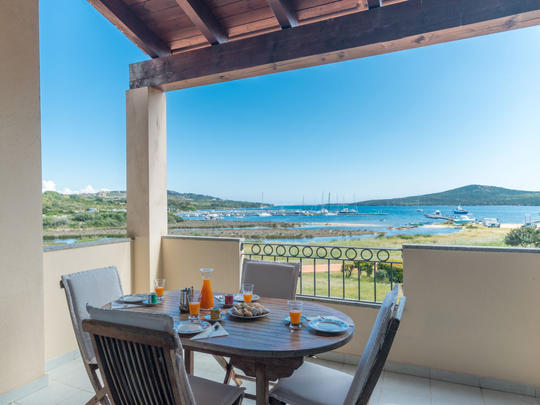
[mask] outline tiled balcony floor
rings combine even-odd
[[[427,379],[389,372],[384,372],[370,403],[374,405],[422,405],[426,404],[445,405],[540,405],[540,400],[530,397]],[[87,400],[91,398],[93,391],[80,359],[76,359],[61,365],[49,371],[49,386],[23,398],[17,400],[12,404],[25,405],[74,405],[85,404]],[[195,354],[195,374],[217,381],[222,382],[224,373],[212,357],[200,354]],[[320,360],[315,360],[320,363],[352,374],[354,370],[354,366]],[[248,391],[254,393],[254,383],[245,382]],[[254,401],[245,399],[243,404],[252,405]]]

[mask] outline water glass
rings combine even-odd
[[[289,300],[288,303],[290,322],[288,327],[292,330],[297,330],[302,327],[301,320],[303,306],[303,302],[294,300]]]
[[[200,296],[198,293],[197,295],[193,294],[193,295],[188,297],[189,314],[190,314],[188,319],[193,321],[199,319],[200,305]]]
[[[155,291],[158,297],[162,297],[164,293],[166,279],[155,279],[154,282]]]
[[[242,288],[242,292],[245,304],[246,303],[250,303],[252,300],[253,296],[254,284],[252,283],[243,283]]]

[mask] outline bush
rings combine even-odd
[[[391,279],[395,283],[403,283],[403,265],[400,263],[392,263],[378,262],[377,264],[376,281],[390,282]],[[345,277],[350,278],[355,270],[357,271],[360,267],[360,272],[364,272],[367,277],[371,277],[373,273],[373,262],[362,261],[364,262],[344,263],[342,267],[342,272],[345,272]]]
[[[531,246],[540,247],[540,229],[530,228],[520,228],[511,230],[505,237],[505,244],[512,246],[524,246],[522,247]]]

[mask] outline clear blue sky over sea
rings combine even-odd
[[[312,68],[168,93],[168,188],[183,192],[195,192],[233,199],[260,200],[262,191],[266,202],[283,203],[320,202],[322,193],[332,192],[332,201],[348,201],[434,192],[473,183],[540,191],[540,26],[510,32]],[[43,175],[45,188],[59,191],[125,189],[125,91],[128,87],[128,64],[148,58],[84,0],[40,0],[41,80]]]

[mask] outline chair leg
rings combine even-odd
[[[229,384],[231,377],[235,383],[238,387],[242,386],[242,382],[236,375],[233,368],[224,358],[220,356],[215,355],[213,356],[218,363],[226,372],[224,383],[225,384]]]
[[[87,405],[91,405],[100,403],[103,405],[110,405],[110,401],[107,397],[105,388],[101,384],[101,383],[97,374],[98,366],[94,364],[88,364],[83,360],[84,365],[88,375],[91,383],[96,393],[94,397],[87,402]]]

